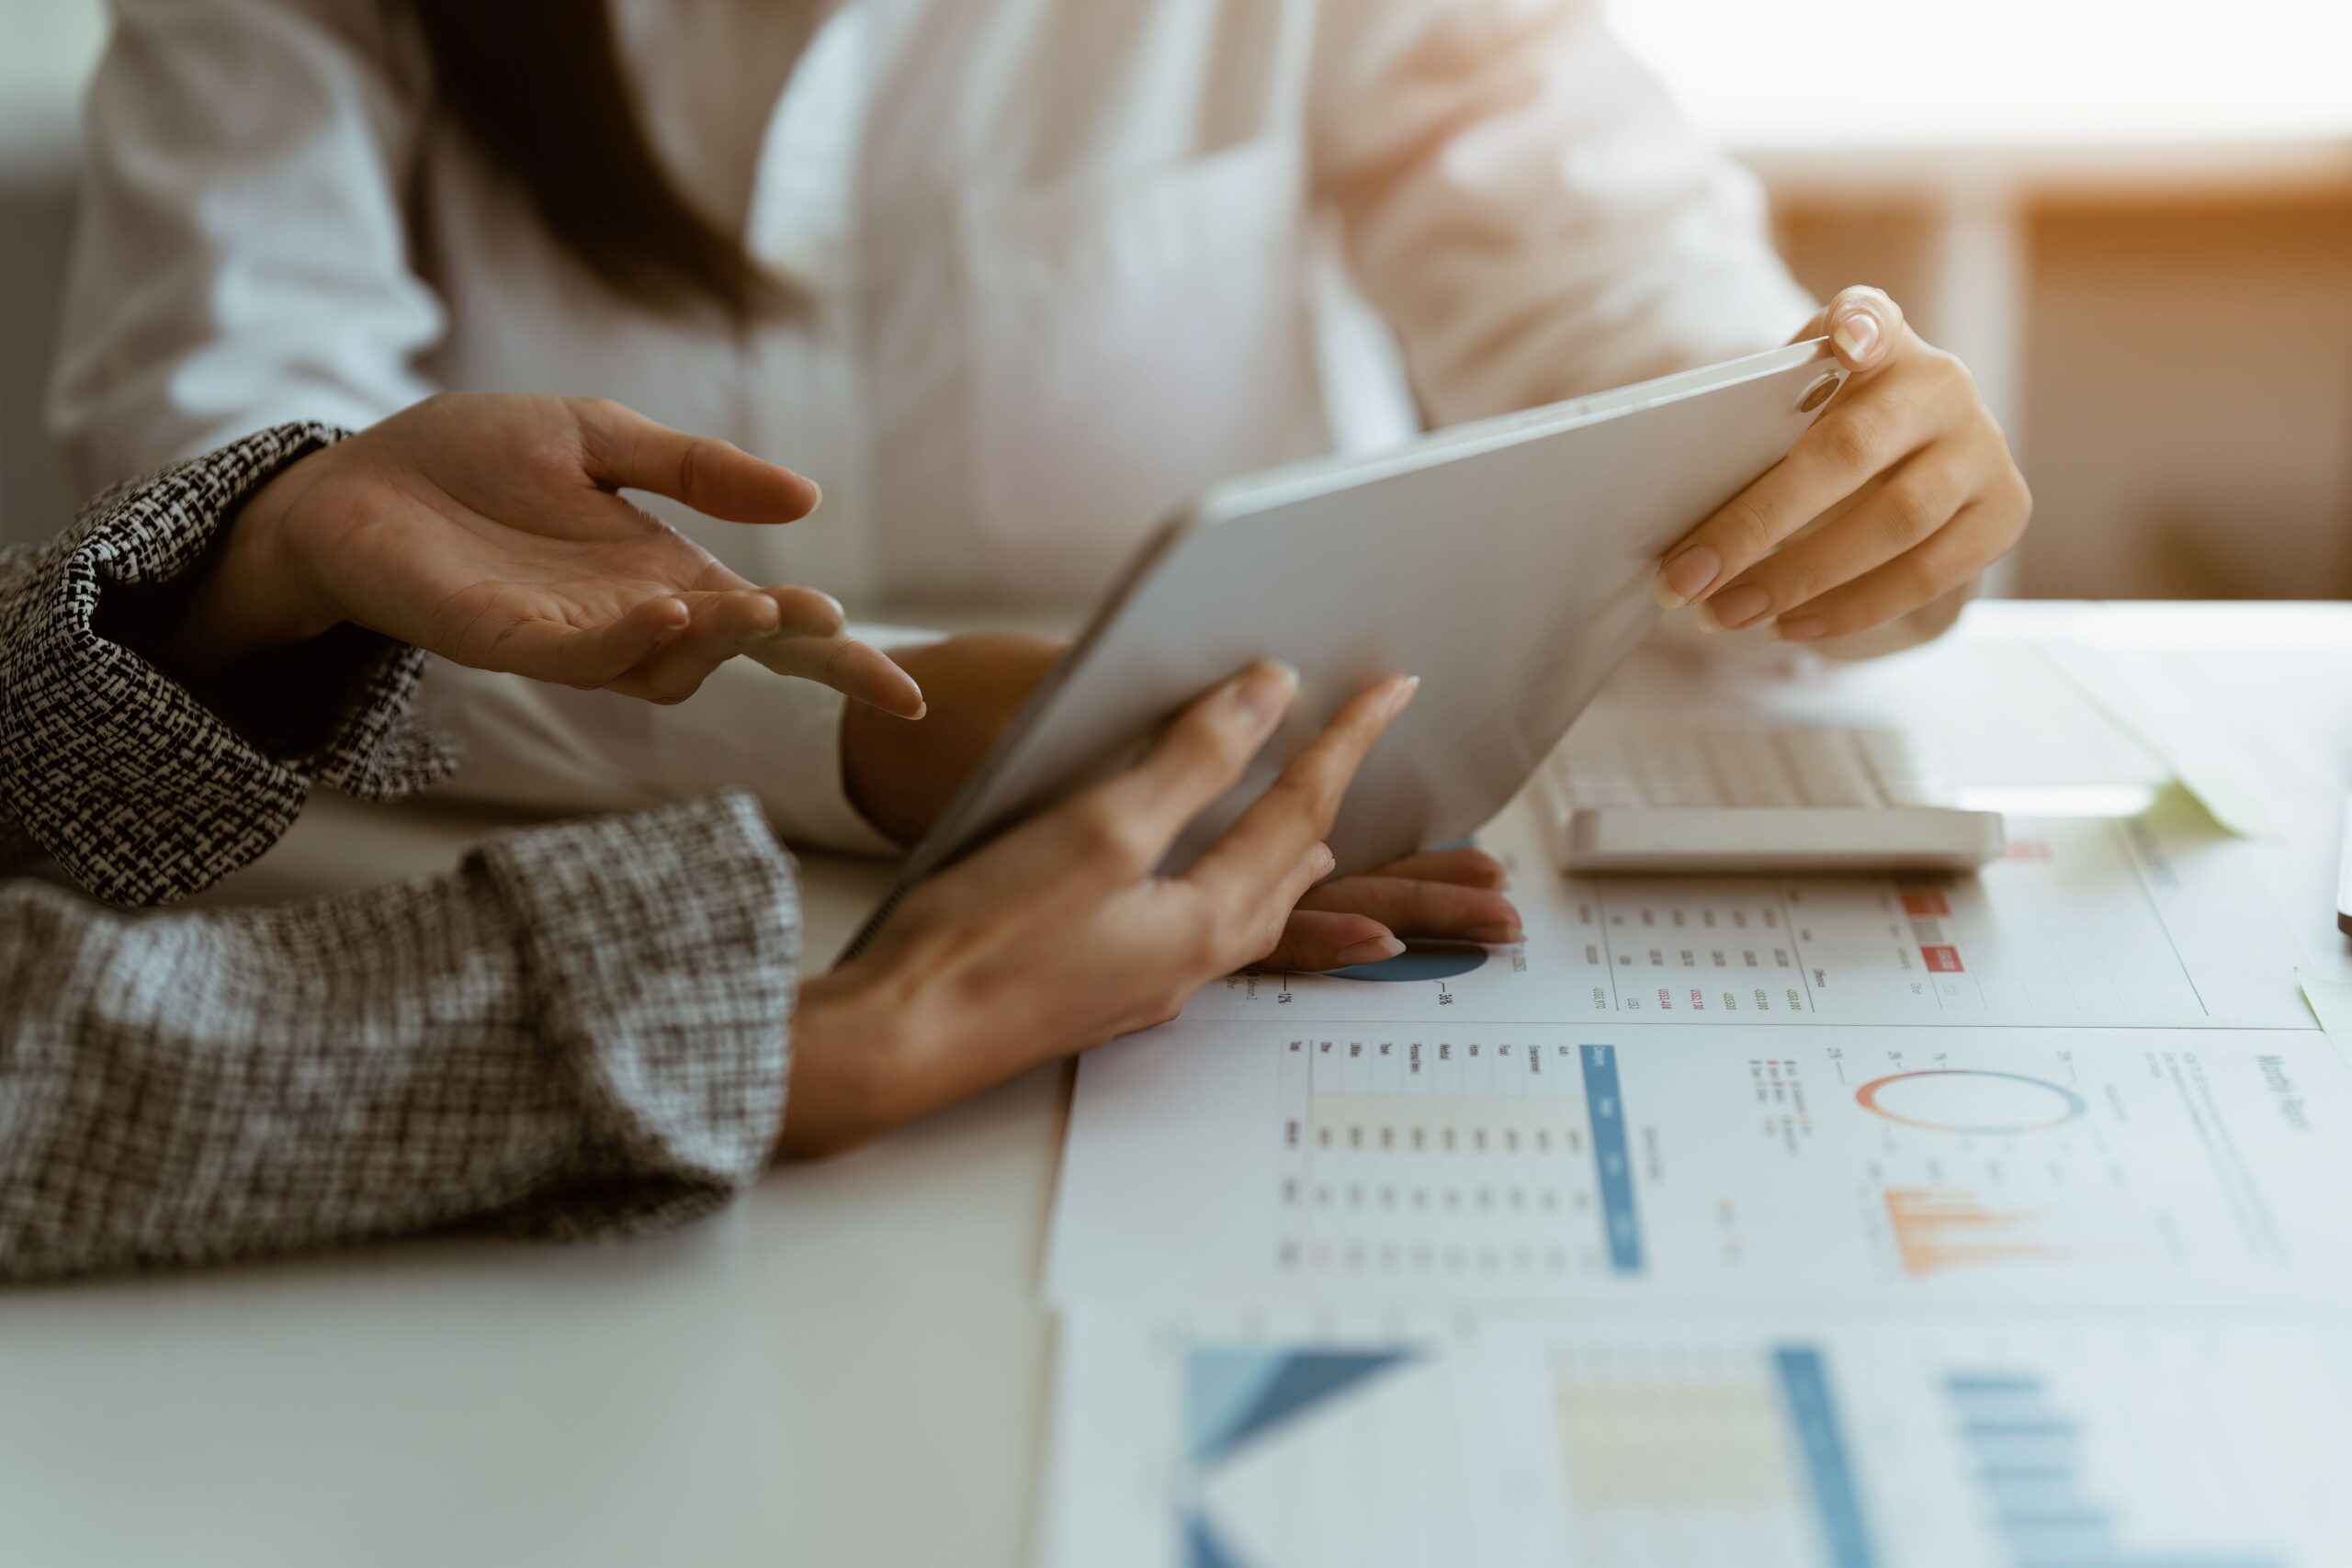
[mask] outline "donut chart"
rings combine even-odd
[[[1356,981],[1398,983],[1443,981],[1474,972],[1488,960],[1488,950],[1477,945],[1444,942],[1408,943],[1407,951],[1390,959],[1328,972],[1335,978]]]
[[[2010,1072],[1967,1068],[1946,1068],[1896,1073],[1870,1081],[1855,1091],[1855,1100],[1864,1111],[1896,1124],[1929,1131],[1984,1135],[2009,1135],[2052,1130],[2081,1116],[2089,1109],[2087,1100],[2074,1089],[2050,1080]]]

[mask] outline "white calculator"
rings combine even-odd
[[[1961,808],[1922,769],[1903,733],[1893,728],[1790,724],[1687,727],[1594,720],[1577,727],[1538,773],[1535,793],[1555,861],[1571,873],[1815,872],[1890,869],[1973,870],[2000,857],[2006,843],[2000,813]]]

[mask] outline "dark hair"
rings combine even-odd
[[[644,131],[620,58],[607,0],[409,0],[435,73],[439,103],[488,162],[515,184],[551,234],[597,277],[622,296],[659,310],[714,305],[739,319],[786,302],[788,292],[751,257],[739,237],[722,229],[680,192]]]

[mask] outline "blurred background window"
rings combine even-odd
[[[1967,359],[2018,448],[2037,498],[2036,525],[2006,577],[2010,592],[2066,597],[2352,596],[2352,4],[2315,0],[1613,0],[1618,28],[1673,87],[1688,113],[1765,176],[1785,254],[1811,288],[1876,281],[1902,299],[1924,333]]]
[[[1811,288],[1876,281],[1902,299],[1923,332],[1966,357],[2011,431],[2038,498],[2038,523],[2005,581],[2010,592],[2055,596],[2352,596],[2352,3],[2304,0],[1612,0],[1616,26],[1668,82],[1690,114],[1759,172],[1771,190],[1783,249]],[[0,539],[46,535],[66,505],[37,425],[70,222],[78,93],[104,38],[98,0],[0,0]]]

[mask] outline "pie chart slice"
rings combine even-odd
[[[2006,1135],[2049,1130],[2085,1114],[2088,1104],[2079,1093],[2063,1085],[2026,1075],[1979,1069],[1932,1069],[1885,1076],[1862,1086],[1854,1095],[1861,1108],[1887,1121],[1926,1130],[1984,1135]]]
[[[1482,966],[1490,955],[1486,948],[1468,944],[1431,942],[1408,944],[1407,951],[1390,959],[1328,972],[1334,977],[1349,980],[1390,983],[1442,981],[1468,974]]]

